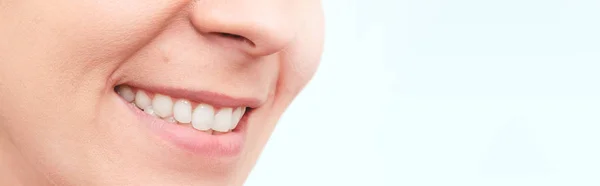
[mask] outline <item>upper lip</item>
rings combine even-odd
[[[161,94],[169,96],[173,98],[180,98],[199,103],[204,103],[209,104],[216,107],[244,107],[255,108],[259,107],[262,103],[261,99],[253,98],[237,98],[221,93],[199,90],[191,90],[183,88],[165,87],[158,87],[138,86],[134,84],[123,84],[130,86],[134,88],[139,89],[153,93]]]

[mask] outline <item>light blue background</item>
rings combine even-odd
[[[321,67],[314,79],[285,114],[248,181],[247,186],[520,186],[600,186],[600,0],[363,0],[324,0],[327,24],[326,45]]]

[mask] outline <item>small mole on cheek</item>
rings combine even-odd
[[[169,63],[170,60],[169,59],[166,55],[163,55],[162,59],[164,63]]]
[[[170,62],[169,53],[167,49],[165,48],[167,47],[162,46],[164,47],[161,47],[157,50],[161,51],[159,53],[161,54],[162,62],[164,63],[168,63]]]

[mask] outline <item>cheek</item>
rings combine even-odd
[[[26,140],[42,140],[54,135],[60,137],[51,139],[74,139],[78,137],[74,130],[80,129],[82,123],[89,123],[93,118],[110,73],[125,59],[151,39],[171,19],[185,6],[187,1],[181,0],[121,0],[117,1],[65,0],[51,1],[34,0],[30,1],[17,1],[13,4],[9,4],[10,9],[0,9],[0,42],[0,55],[0,104],[0,121],[14,134]],[[22,141],[29,144],[37,144],[32,142]],[[4,2],[0,0],[0,8]]]
[[[145,45],[160,32],[170,20],[176,17],[178,12],[186,5],[186,1],[182,0],[167,1],[157,0],[148,1],[140,0],[104,1],[91,1],[73,1],[59,9],[55,10],[61,12],[68,12],[60,18],[48,21],[60,30],[62,30],[58,38],[63,38],[64,41],[57,42],[67,48],[64,50],[69,52],[69,56],[76,56],[89,59],[87,61],[106,62],[122,62],[133,53],[141,47]],[[80,64],[85,61],[75,61]]]
[[[282,71],[280,79],[280,89],[284,89],[284,91],[289,92],[295,96],[300,91],[301,91],[314,75],[320,62],[323,48],[323,21],[321,16],[314,17],[312,22],[318,23],[310,26],[312,27],[305,27],[298,33],[304,33],[295,42],[295,43],[284,52],[286,54],[284,58],[285,62],[282,67]]]
[[[38,97],[77,97],[78,92],[90,95],[103,89],[110,74],[121,62],[146,43],[171,19],[186,5],[186,1],[182,0],[165,1],[159,0],[123,0],[119,1],[65,0],[53,1],[50,7],[48,1],[17,1],[13,4],[9,4],[12,9],[3,9],[0,14],[0,39],[8,42],[0,42],[1,88],[10,92],[2,95],[12,95],[34,99]],[[58,101],[50,99],[41,101]],[[11,29],[2,29],[4,26]]]
[[[305,21],[312,24],[305,26],[298,30],[299,35],[293,43],[284,51],[280,52],[280,61],[281,65],[278,79],[272,102],[271,106],[264,114],[266,121],[259,121],[256,123],[265,123],[269,126],[263,126],[259,129],[251,128],[249,134],[257,134],[248,138],[253,140],[251,143],[257,148],[262,148],[268,139],[281,114],[285,111],[292,101],[311,79],[315,73],[320,62],[323,45],[323,18],[321,12],[309,16],[305,16],[309,20]],[[254,154],[252,157],[256,158],[258,154]]]
[[[55,79],[60,83],[75,85],[87,78],[79,77],[89,73],[100,70],[103,75],[108,73],[139,48],[147,43],[155,35],[159,33],[161,28],[185,6],[187,1],[183,0],[164,1],[160,0],[123,0],[119,1],[65,0],[53,1],[50,7],[48,1],[34,0],[9,2],[10,9],[3,9],[0,13],[0,39],[8,42],[0,43],[0,57],[2,65],[23,73],[35,73],[34,78],[51,80]],[[2,29],[4,26],[11,29]]]

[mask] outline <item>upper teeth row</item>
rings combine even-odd
[[[245,114],[246,107],[228,108],[228,107],[217,109],[210,105],[206,104],[198,104],[195,109],[192,110],[192,105],[189,100],[179,99],[174,102],[172,98],[166,95],[156,94],[151,99],[150,95],[142,90],[133,91],[133,89],[127,86],[117,86],[117,93],[127,101],[135,104],[138,108],[143,109],[145,113],[162,118],[167,121],[175,123],[187,124],[191,123],[193,128],[200,130],[206,131],[211,129],[220,132],[227,132],[235,128],[238,124],[241,118]]]

